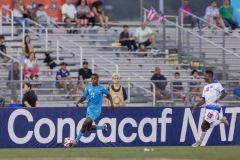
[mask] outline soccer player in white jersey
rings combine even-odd
[[[193,113],[195,112],[198,107],[206,103],[205,110],[205,114],[204,119],[201,126],[202,133],[201,134],[200,139],[193,144],[192,143],[192,147],[199,147],[205,136],[208,129],[212,128],[220,124],[220,123],[224,123],[225,125],[229,125],[229,124],[226,117],[221,118],[223,119],[218,120],[218,115],[221,109],[221,107],[219,103],[219,101],[223,99],[227,94],[222,86],[219,82],[214,82],[213,77],[213,72],[211,71],[206,71],[204,74],[204,79],[208,84],[204,87],[202,95],[202,100],[193,107],[192,112]]]

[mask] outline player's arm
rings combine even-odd
[[[220,97],[216,100],[215,99],[215,103],[217,103],[227,96],[227,92],[224,90],[220,93],[222,93]]]
[[[110,101],[112,110],[114,111],[114,106],[113,102],[112,97],[109,93],[107,96],[107,100],[108,98],[109,100]]]
[[[203,99],[200,101],[193,107],[192,112],[193,114],[195,112],[198,107],[203,105],[204,103],[205,105],[205,98],[201,98]]]
[[[85,99],[86,101],[86,97],[84,97],[82,96],[80,100],[76,102],[75,101],[76,107],[79,107],[79,104],[83,102]]]
[[[28,107],[33,107],[27,102],[29,101],[24,101],[25,106]]]

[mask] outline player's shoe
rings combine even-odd
[[[103,124],[103,130],[106,134],[108,132],[107,125],[108,124]]]
[[[196,141],[193,145],[192,143],[192,147],[199,147],[200,146],[202,141],[198,140],[200,141]]]
[[[73,145],[70,147],[73,147],[77,145],[78,143],[79,142],[75,139],[74,138]]]
[[[229,123],[226,117],[224,117],[220,120],[222,124],[223,122],[225,125],[229,125]]]

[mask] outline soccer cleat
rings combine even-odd
[[[222,124],[223,122],[225,125],[229,125],[229,123],[226,117],[224,117],[220,120]]]
[[[200,141],[196,141],[193,145],[192,143],[192,147],[199,147],[200,146],[202,141],[198,140]]]
[[[108,124],[104,124],[103,127],[104,132],[107,133],[108,132],[107,125]]]
[[[74,138],[73,145],[70,147],[76,146],[78,143],[79,142],[75,139]]]

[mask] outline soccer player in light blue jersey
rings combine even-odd
[[[98,84],[99,76],[96,74],[92,74],[91,79],[92,84],[89,84],[85,89],[83,95],[79,101],[75,103],[77,107],[79,107],[79,103],[82,103],[87,97],[88,99],[88,106],[86,114],[86,119],[83,124],[81,129],[76,138],[74,141],[74,145],[76,145],[80,139],[84,134],[87,129],[87,131],[96,130],[103,130],[106,134],[108,131],[107,126],[105,123],[103,126],[93,125],[92,124],[94,120],[100,116],[104,93],[110,101],[112,110],[114,111],[114,107],[111,95],[109,93],[102,85]]]

